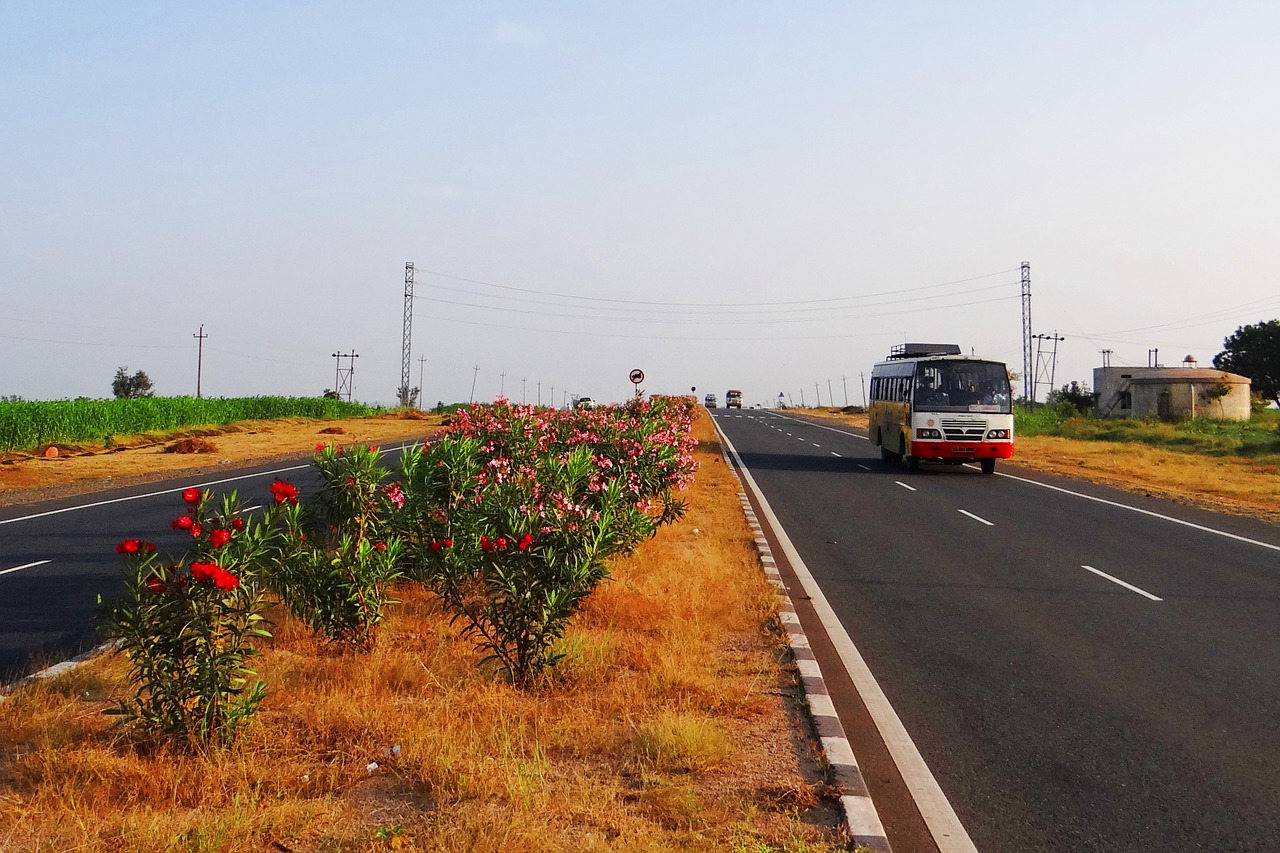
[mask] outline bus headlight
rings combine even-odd
[[[939,430],[931,428],[916,428],[916,439],[941,439],[942,435]]]
[[[994,429],[988,431],[987,436],[988,439],[1004,439],[1006,440],[1010,438],[1010,430],[1006,429]]]

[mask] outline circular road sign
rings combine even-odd
[[[644,371],[638,368],[631,371],[629,377],[633,384],[640,384],[644,379]]]

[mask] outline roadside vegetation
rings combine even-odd
[[[0,845],[2,849],[576,851],[639,850],[835,851],[835,808],[789,718],[798,710],[776,620],[776,595],[761,574],[731,474],[721,462],[709,418],[700,414],[692,426],[696,449],[667,427],[610,437],[604,419],[572,418],[529,430],[520,411],[467,417],[429,445],[403,482],[382,483],[375,453],[316,448],[325,486],[312,499],[282,482],[272,487],[288,545],[268,549],[284,561],[303,554],[275,591],[259,560],[273,521],[240,522],[233,502],[217,505],[193,488],[173,526],[192,536],[190,560],[162,561],[141,539],[123,542],[130,591],[113,613],[125,652],[99,658],[64,675],[25,687],[0,704]],[[561,462],[546,467],[492,464],[544,446],[544,436],[568,444]],[[519,572],[532,579],[520,588],[546,588],[558,614],[507,597],[504,583]],[[525,469],[547,485],[545,516],[519,497]],[[530,668],[491,632],[513,626],[533,655]],[[416,555],[401,579],[384,570],[399,548]],[[589,547],[611,555],[602,565],[569,536],[590,524]],[[628,488],[619,493],[605,473],[617,465]],[[417,502],[438,494],[453,502],[433,509]],[[357,610],[330,609],[315,618],[321,599]],[[690,487],[682,499],[663,493],[664,485]],[[190,671],[209,676],[208,683],[186,683]],[[337,585],[343,596],[325,600],[323,590]],[[576,601],[555,590],[585,590]]]
[[[1256,409],[1249,421],[1226,421],[1202,417],[1171,423],[1155,420],[1102,419],[1080,411],[1074,406],[1061,404],[1015,409],[1015,434],[1020,437],[1049,436],[1084,441],[1136,444],[1177,452],[1216,457],[1238,457],[1273,464],[1280,463],[1280,410]]]
[[[247,420],[266,420],[292,417],[331,419],[377,414],[383,409],[333,399],[262,396],[245,398],[142,397],[101,400],[90,399],[0,402],[0,451],[27,450],[50,443],[111,442],[114,437],[208,425],[224,425]]]

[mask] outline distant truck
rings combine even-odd
[[[742,408],[742,390],[731,389],[726,392],[726,408]]]
[[[716,408],[718,404],[717,396],[713,393],[705,394],[704,403],[707,408]]]

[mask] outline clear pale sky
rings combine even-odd
[[[1019,262],[1031,262],[1034,332],[1061,335],[1056,382],[1090,381],[1106,347],[1116,364],[1177,363],[1190,353],[1205,367],[1237,326],[1280,317],[1280,4],[1271,2],[1029,3],[702,2],[416,3],[0,3],[0,393],[35,399],[108,396],[116,366],[146,370],[162,395],[195,393],[197,329],[205,325],[204,395],[315,395],[334,386],[335,351],[356,351],[355,397],[392,403],[400,380],[404,262],[417,264],[411,384],[423,377],[425,402],[483,399],[578,394],[619,401],[630,392],[629,369],[644,368],[647,392],[744,390],[748,404],[777,398],[861,402],[860,375],[900,341],[948,341],[1022,368]]]

